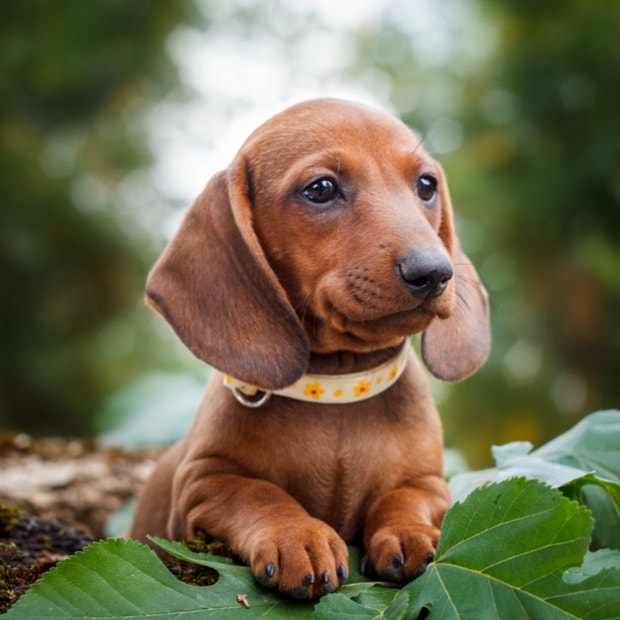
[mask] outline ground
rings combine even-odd
[[[57,519],[71,526],[86,530],[96,538],[106,536],[105,525],[110,517],[134,495],[149,475],[161,450],[154,449],[137,451],[128,451],[100,445],[93,441],[56,438],[35,439],[23,434],[0,436],[0,502],[19,508],[28,514],[45,519]]]
[[[100,445],[93,441],[52,438],[35,439],[23,434],[0,435],[0,615],[46,570],[93,541],[107,536],[106,525],[112,515],[134,496],[150,473],[161,450],[127,451]]]

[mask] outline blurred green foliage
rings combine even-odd
[[[536,443],[558,434],[590,411],[616,406],[620,400],[620,385],[617,380],[620,357],[620,84],[620,47],[616,44],[620,25],[620,5],[612,0],[571,0],[561,3],[508,0],[482,3],[499,32],[498,48],[483,72],[469,77],[462,117],[466,127],[465,147],[457,156],[467,177],[461,194],[469,213],[483,224],[481,270],[492,290],[494,315],[494,354],[476,385],[464,386],[457,402],[467,401],[468,426],[455,434],[466,445],[475,446],[475,435],[490,426],[501,429],[500,441],[526,437]],[[447,166],[457,175],[456,153]]]
[[[612,0],[568,0],[562,3],[515,0],[480,0],[470,5],[478,22],[479,46],[488,45],[490,52],[482,58],[471,55],[463,41],[454,41],[448,63],[434,71],[406,71],[417,63],[412,55],[382,55],[397,60],[378,65],[391,80],[390,97],[411,126],[430,130],[423,136],[432,152],[435,141],[448,174],[462,238],[490,291],[494,339],[491,359],[475,377],[450,389],[442,406],[448,444],[461,446],[474,466],[489,463],[488,444],[526,438],[538,444],[555,435],[592,410],[616,406],[620,400],[618,369],[620,359],[620,47],[616,42],[620,26],[620,4]],[[392,31],[385,44],[407,49],[401,43],[406,34],[407,22],[395,20],[380,25],[379,31]],[[456,134],[460,148],[441,150]],[[372,61],[372,52],[360,62],[365,66]],[[372,50],[374,35],[365,49]]]
[[[433,4],[396,0],[386,3],[378,18],[341,30],[346,52],[327,79],[362,85],[387,102],[415,129],[446,168],[464,247],[480,271],[491,295],[494,342],[491,359],[473,379],[449,388],[434,383],[445,425],[447,444],[464,450],[472,466],[490,463],[489,444],[521,439],[539,444],[569,427],[589,411],[618,406],[620,385],[616,378],[620,346],[620,68],[620,6],[616,0],[569,0],[543,3],[530,0],[446,0]],[[105,397],[151,368],[165,369],[169,352],[142,308],[141,294],[146,271],[164,244],[139,223],[136,204],[126,178],[147,169],[153,158],[142,118],[156,101],[181,91],[177,72],[168,55],[166,37],[184,23],[244,42],[264,37],[282,38],[282,48],[300,46],[286,60],[303,72],[309,53],[320,54],[309,42],[343,26],[324,23],[309,5],[306,19],[279,0],[259,5],[202,1],[200,12],[190,0],[168,3],[147,0],[57,3],[48,0],[6,3],[0,23],[0,184],[1,195],[0,256],[1,281],[0,422],[34,432],[86,433],[94,428],[92,417]],[[165,217],[170,209],[155,191],[145,202],[155,219]]]
[[[143,370],[148,338],[137,338],[134,327],[139,323],[130,317],[140,302],[146,268],[154,255],[145,234],[121,216],[127,207],[118,191],[119,183],[131,172],[149,165],[151,158],[139,118],[152,103],[178,86],[176,72],[166,52],[166,37],[178,25],[196,17],[192,2],[165,3],[149,0],[59,3],[49,0],[3,3],[0,25],[0,220],[0,424],[33,432],[64,433],[88,433],[92,428],[93,414],[103,397]]]

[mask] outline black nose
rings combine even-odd
[[[414,296],[423,298],[438,296],[444,291],[453,275],[452,265],[447,255],[440,250],[432,248],[428,249],[416,249],[398,262],[397,267],[398,274],[403,283]]]

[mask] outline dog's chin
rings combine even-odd
[[[361,304],[348,295],[342,295],[342,291],[325,291],[305,313],[302,318],[310,340],[311,350],[318,353],[325,353],[340,350],[349,350],[359,352],[367,352],[398,345],[404,338],[424,331],[434,318],[443,319],[448,318],[452,313],[454,305],[453,289],[449,287],[443,294],[420,301],[408,295],[393,299],[398,303],[383,306],[379,304]]]
[[[420,306],[414,309],[392,313],[379,317],[371,317],[365,318],[357,316],[352,318],[334,308],[326,319],[314,322],[314,332],[311,336],[311,349],[318,353],[325,353],[340,350],[349,350],[359,352],[368,352],[398,345],[407,337],[425,330],[437,314],[430,312],[424,307]]]
[[[412,310],[403,311],[383,316],[379,318],[359,319],[352,320],[343,315],[339,317],[335,316],[332,322],[336,328],[345,333],[349,333],[363,340],[380,341],[409,336],[425,330],[435,315],[429,312],[422,306]]]

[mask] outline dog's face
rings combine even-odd
[[[307,368],[309,352],[324,353],[343,350],[365,352],[397,345],[408,335],[422,331],[422,355],[429,369],[439,378],[456,381],[474,372],[488,356],[490,340],[487,298],[476,271],[461,250],[453,226],[450,200],[442,169],[424,150],[415,136],[404,124],[389,115],[351,102],[323,99],[299,104],[270,119],[251,135],[228,168],[214,176],[192,206],[177,233],[148,277],[147,299],[168,321],[185,344],[200,358],[224,372],[265,389],[277,389],[294,383]]]
[[[450,256],[451,233],[450,206],[441,166],[424,151],[416,137],[405,125],[391,116],[360,106],[351,114],[350,105],[332,101],[332,114],[326,115],[313,102],[287,110],[253,133],[240,152],[250,178],[255,229],[269,261],[308,333],[311,351],[326,352],[345,349],[364,351],[395,345],[405,336],[425,330],[433,318],[445,319],[452,314],[454,303],[453,271]],[[289,128],[302,126],[304,131],[291,140]]]

